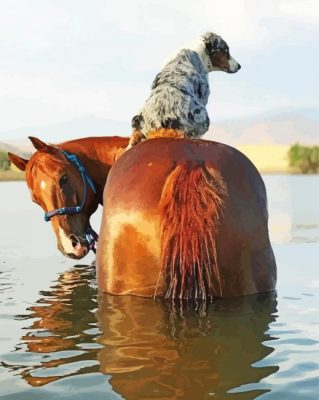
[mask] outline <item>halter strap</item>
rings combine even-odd
[[[89,226],[86,232],[86,239],[89,244],[89,249],[96,253],[95,243],[98,241],[98,234],[94,231],[90,225]]]
[[[49,211],[45,212],[44,218],[47,223],[53,217],[59,215],[72,215],[80,213],[82,211],[85,204],[87,192],[87,187],[86,182],[88,183],[94,193],[97,193],[92,179],[90,178],[81,161],[75,154],[69,153],[65,151],[62,151],[67,160],[74,164],[79,172],[81,176],[83,185],[83,194],[81,203],[77,206],[69,207],[63,207]]]

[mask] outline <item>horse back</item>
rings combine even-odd
[[[185,165],[190,168],[204,165],[217,171],[227,184],[227,189],[230,194],[235,193],[244,201],[250,199],[252,194],[261,207],[266,207],[266,198],[265,187],[259,173],[249,159],[236,149],[224,144],[205,140],[169,139],[161,138],[148,140],[124,153],[111,169],[105,191],[105,200],[112,206],[122,206],[152,208],[159,202],[164,184],[167,178],[177,165]]]

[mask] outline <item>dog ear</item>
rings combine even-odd
[[[27,165],[29,161],[15,154],[8,152],[8,156],[10,160],[19,170],[24,171],[25,171]]]
[[[206,50],[207,51],[209,55],[211,55],[218,49],[220,45],[221,37],[216,34],[212,32],[206,32],[202,37],[205,44]]]
[[[202,36],[203,39],[205,43],[211,41],[212,41],[213,38],[217,36],[217,35],[212,32],[205,32]]]

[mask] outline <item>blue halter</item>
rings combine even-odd
[[[92,180],[89,176],[82,163],[78,157],[74,154],[62,151],[67,160],[74,164],[79,172],[81,176],[83,185],[83,194],[81,203],[77,206],[71,207],[63,207],[49,211],[45,212],[44,218],[47,223],[51,218],[58,215],[72,215],[80,213],[82,211],[85,204],[87,193],[87,182],[95,194],[96,190]],[[98,236],[93,230],[90,225],[86,233],[86,238],[89,244],[90,249],[92,249],[95,253],[95,242],[98,238]]]

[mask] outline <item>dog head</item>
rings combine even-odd
[[[222,71],[230,73],[234,73],[238,71],[241,67],[239,63],[230,55],[229,48],[226,42],[219,36],[211,32],[206,32],[201,38],[204,43],[205,58],[206,64],[205,66],[209,72],[212,71]]]

